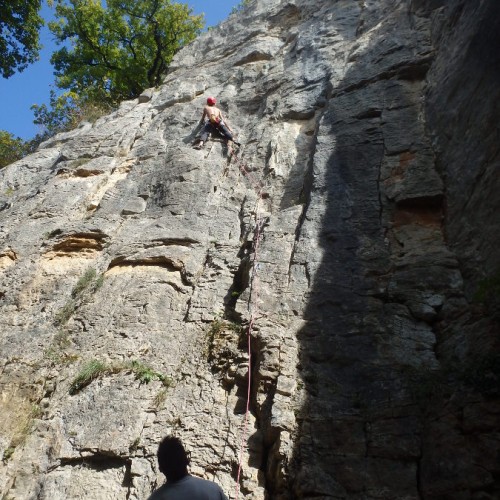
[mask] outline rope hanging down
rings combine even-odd
[[[257,194],[257,199],[255,211],[255,224],[253,244],[252,274],[250,284],[250,298],[249,302],[250,318],[247,330],[247,348],[248,352],[247,375],[247,395],[246,408],[242,433],[239,446],[240,450],[239,455],[239,462],[236,483],[235,500],[239,499],[241,473],[243,460],[244,444],[247,440],[248,428],[248,419],[250,411],[251,389],[251,366],[252,362],[251,351],[251,338],[258,309],[259,289],[257,277],[259,253],[259,246],[265,221],[260,215],[260,202],[263,197],[263,187],[262,183],[256,181],[240,158],[233,152],[233,156],[236,160],[241,172],[249,178]]]

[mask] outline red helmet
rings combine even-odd
[[[213,97],[208,97],[207,100],[207,104],[210,105],[215,105],[216,103],[216,99]]]

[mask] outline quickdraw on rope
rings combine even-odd
[[[241,172],[249,178],[257,193],[257,199],[255,211],[255,224],[253,244],[252,275],[250,283],[250,298],[249,302],[250,318],[247,330],[247,340],[248,360],[247,377],[248,381],[247,386],[247,397],[245,414],[242,433],[239,446],[240,450],[239,455],[239,462],[236,483],[235,500],[239,500],[240,483],[243,460],[244,444],[247,440],[248,428],[248,419],[250,411],[251,389],[251,366],[252,362],[251,351],[251,338],[258,308],[259,290],[257,276],[259,253],[259,246],[263,228],[265,222],[260,217],[260,201],[262,197],[263,186],[260,182],[256,182],[255,179],[246,168],[240,158],[233,153]]]

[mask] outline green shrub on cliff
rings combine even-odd
[[[0,129],[0,169],[20,159],[29,152],[29,144],[21,139],[6,131]]]
[[[142,384],[147,384],[154,380],[161,381],[163,385],[167,388],[172,385],[172,380],[168,377],[156,371],[148,365],[136,360],[130,362],[116,363],[108,364],[99,360],[95,359],[88,362],[71,382],[69,391],[71,395],[78,392],[95,380],[102,377],[122,372],[128,372],[134,374],[135,379]]]

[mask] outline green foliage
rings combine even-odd
[[[3,461],[6,462],[11,458],[15,450],[15,447],[11,446],[7,447],[9,448],[6,448],[3,454]]]
[[[106,103],[98,102],[92,102],[83,95],[79,95],[72,91],[66,91],[59,95],[53,90],[50,90],[50,96],[49,107],[45,104],[39,105],[35,104],[31,106],[35,116],[34,123],[41,126],[42,130],[33,140],[32,150],[42,142],[57,133],[68,131],[74,129],[83,121],[93,122],[102,116],[111,112],[113,107]]]
[[[78,281],[73,289],[71,293],[72,297],[76,297],[82,293],[88,288],[92,286],[95,281],[97,276],[97,271],[93,268],[88,268],[83,275]]]
[[[76,310],[77,306],[76,302],[73,300],[69,300],[56,314],[54,320],[54,326],[61,326],[67,323],[70,318]]]
[[[49,361],[53,365],[68,365],[74,363],[78,358],[77,354],[72,354],[65,351],[71,344],[70,335],[68,329],[62,329],[56,333],[50,346],[44,353],[44,358]]]
[[[83,276],[78,280],[71,293],[72,297],[75,297],[82,293],[85,289],[89,287],[96,278],[97,274],[96,270],[93,268],[88,268],[85,272]]]
[[[17,71],[22,71],[26,68],[28,64],[35,62],[38,58],[40,46],[39,41],[39,31],[44,22],[39,14],[41,4],[41,0],[2,0],[0,3],[0,76],[7,79]]]
[[[157,394],[154,399],[153,403],[156,408],[160,408],[163,404],[165,402],[167,394],[167,387],[163,387]]]
[[[98,360],[92,360],[86,364],[72,382],[69,389],[70,394],[74,394],[88,385],[94,380],[103,376],[123,372],[132,372],[137,380],[142,384],[147,384],[152,381],[157,380],[161,381],[165,388],[172,387],[172,380],[168,377],[160,373],[155,371],[150,367],[139,361],[135,360],[127,363],[107,364]]]
[[[136,379],[141,383],[147,384],[152,381],[159,380],[167,387],[171,385],[171,380],[167,377],[160,373],[155,371],[150,367],[140,362],[141,361],[133,360],[130,365]]]
[[[109,373],[110,368],[104,363],[98,360],[92,360],[84,366],[77,376],[72,382],[69,389],[70,394],[74,394],[84,388],[94,380],[98,378],[104,374]]]
[[[59,310],[54,319],[54,324],[57,326],[61,326],[67,323],[70,318],[79,306],[89,301],[92,294],[96,292],[104,283],[104,275],[102,274],[98,276],[96,270],[92,268],[88,268],[85,272],[83,276],[78,280],[71,293],[71,299]]]
[[[104,274],[100,274],[95,281],[93,288],[94,288],[94,291],[96,291],[100,288],[101,288],[104,283],[104,278],[105,280]]]
[[[57,87],[72,91],[86,102],[116,104],[122,100],[137,97],[145,88],[159,85],[174,55],[180,48],[194,39],[201,30],[204,24],[202,16],[194,16],[187,4],[172,3],[168,0],[107,0],[106,4],[98,0],[54,0],[56,20],[48,24],[58,44],[64,46],[54,53],[51,60],[55,67]]]
[[[220,317],[216,317],[211,323],[208,332],[208,337],[212,339],[214,338],[224,331],[232,331],[239,334],[242,329],[242,325],[238,323],[224,319]]]
[[[24,157],[29,151],[29,144],[21,139],[14,136],[10,133],[6,131],[0,130],[0,169]]]
[[[227,366],[230,360],[237,356],[237,346],[243,329],[242,325],[217,316],[211,323],[207,331],[207,346],[205,352],[206,357],[212,364],[214,369],[218,371],[224,370]]]
[[[212,321],[207,332],[208,334],[209,339],[213,339],[215,337],[221,332],[224,330],[225,324],[225,320],[222,319],[218,317]]]
[[[73,117],[78,111],[78,107],[76,103],[76,96],[71,93],[65,93],[58,96],[53,89],[50,92],[50,109],[46,104],[38,105],[34,104],[31,108],[34,112],[35,118],[34,123],[43,127],[43,131],[41,135],[48,137],[56,133],[70,129],[72,125],[75,125]]]

